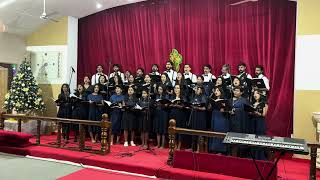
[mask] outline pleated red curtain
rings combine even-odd
[[[296,13],[296,2],[284,0],[261,0],[233,6],[229,5],[239,0],[153,0],[109,9],[80,19],[79,24],[78,55],[78,82],[82,82],[83,76],[94,74],[97,64],[103,64],[106,74],[109,62],[121,64],[123,70],[130,70],[135,73],[136,68],[141,67],[149,71],[153,63],[160,64],[162,71],[171,51],[175,47],[183,56],[183,63],[189,63],[195,73],[201,73],[203,64],[212,64],[214,74],[219,76],[222,64],[229,63],[232,68],[232,73],[237,74],[237,63],[246,62],[249,73],[254,74],[254,67],[258,64],[265,66],[265,75],[270,79],[271,91],[269,98],[269,112],[267,118],[269,133],[274,135],[289,136],[292,131],[293,107],[294,68]]]

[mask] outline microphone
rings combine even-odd
[[[71,65],[72,72],[76,73],[75,72],[75,71],[73,67]]]

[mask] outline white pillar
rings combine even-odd
[[[78,19],[70,16],[68,16],[68,33],[67,48],[68,54],[67,63],[67,76],[68,80],[70,79],[72,71],[73,68],[74,72],[72,75],[72,78],[70,83],[70,87],[72,94],[73,92],[73,90],[76,89],[77,85],[76,86],[77,74],[77,59],[78,35]]]

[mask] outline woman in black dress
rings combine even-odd
[[[93,87],[90,82],[90,78],[87,76],[85,76],[83,81],[83,85],[85,93],[88,95],[92,93],[93,91]]]
[[[110,101],[114,106],[111,107],[110,117],[110,121],[112,126],[111,145],[113,145],[113,141],[115,135],[116,137],[116,143],[118,144],[120,141],[121,128],[122,114],[123,113],[122,108],[124,97],[122,94],[122,90],[120,86],[118,85],[116,85],[115,89],[115,93],[110,97]]]
[[[98,83],[100,91],[101,96],[102,95],[104,100],[107,100],[109,98],[107,93],[108,89],[108,86],[107,79],[105,75],[101,75],[99,78],[99,83]]]
[[[148,147],[149,132],[151,128],[151,116],[150,109],[151,99],[149,94],[149,90],[146,88],[145,87],[142,91],[141,97],[139,100],[138,105],[142,108],[138,113],[139,130],[141,131],[141,136],[142,146],[146,148]]]
[[[191,100],[192,107],[190,117],[191,125],[192,129],[201,130],[206,130],[207,118],[207,111],[206,113],[207,107],[207,99],[205,95],[204,94],[204,87],[202,86],[197,86],[195,93],[195,95]],[[200,147],[199,144],[199,138],[203,138],[204,137],[193,136],[192,139],[192,149],[195,151],[199,152]]]
[[[254,134],[259,135],[265,135],[266,133],[266,126],[265,117],[267,113],[268,109],[268,106],[262,91],[256,90],[254,92],[252,105],[256,110],[255,112],[251,113],[250,120],[251,122],[255,123],[254,125],[254,129],[251,131],[254,131]],[[265,153],[266,152],[262,150],[264,149],[255,149],[255,158],[261,160],[265,160],[267,159]]]
[[[97,84],[95,85],[94,86],[94,90],[92,94],[88,95],[87,100],[88,98],[89,104],[89,115],[88,119],[90,120],[97,121],[101,121],[103,112],[104,112],[103,103],[103,99],[102,95],[99,94],[100,89],[98,84]],[[96,126],[89,126],[89,128],[88,128],[92,143],[96,143],[98,139],[98,136],[101,130],[100,127]]]
[[[86,93],[85,93],[83,85],[79,84],[75,93],[76,98],[71,97],[73,106],[72,114],[72,118],[75,119],[80,119],[84,120],[88,119],[88,113],[87,109],[88,109],[86,101],[87,99]],[[77,142],[77,137],[79,134],[79,126],[78,124],[74,124],[73,126],[73,130],[75,134],[74,142]]]
[[[182,128],[186,128],[186,111],[183,104],[187,102],[186,97],[185,98],[182,94],[182,89],[180,85],[175,85],[174,87],[174,91],[172,97],[169,99],[173,102],[171,103],[173,104],[169,105],[170,110],[169,119],[175,119],[176,121],[176,126]],[[181,147],[182,138],[181,135],[178,135],[177,140],[178,138],[178,144],[177,149],[179,150]]]
[[[70,99],[70,89],[68,84],[63,84],[61,88],[61,91],[56,102],[57,102],[57,106],[59,106],[59,109],[57,115],[58,118],[71,118],[72,116],[72,105]],[[70,128],[70,124],[68,123],[62,123],[62,132],[63,138],[66,142],[67,143],[69,139]]]
[[[173,89],[172,83],[171,83],[167,74],[168,73],[163,73],[161,76],[160,83],[158,83],[158,87],[160,85],[162,85],[166,87],[167,94],[172,95],[173,91],[172,89]]]
[[[155,99],[155,106],[153,122],[153,129],[156,134],[157,132],[157,147],[159,148],[161,144],[161,148],[164,148],[165,144],[165,136],[167,132],[168,126],[168,114],[169,116],[168,109],[168,104],[161,103],[162,100],[168,100],[169,98],[166,94],[166,90],[165,86],[161,85],[157,87],[157,93]],[[162,137],[162,142],[161,140]]]
[[[127,93],[127,94],[124,99],[123,107],[124,110],[122,120],[122,128],[124,131],[124,140],[125,138],[124,146],[128,146],[128,139],[129,131],[131,134],[131,138],[130,145],[132,146],[136,146],[134,142],[135,136],[135,131],[137,128],[137,117],[136,113],[133,109],[137,103],[138,101],[134,93],[135,92],[133,87],[131,86],[129,86]]]

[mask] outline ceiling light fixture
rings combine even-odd
[[[11,4],[17,0],[6,0],[2,2],[0,2],[0,8],[3,8]]]
[[[101,4],[97,2],[96,5],[97,10],[98,9],[102,8],[102,4]]]

